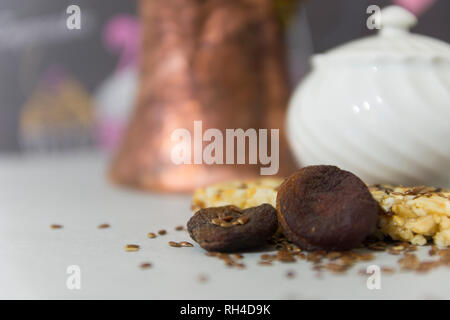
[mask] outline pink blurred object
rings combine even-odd
[[[123,14],[119,14],[110,19],[103,30],[103,39],[105,47],[109,49],[110,51],[115,53],[119,52],[120,55],[118,64],[118,68],[120,69],[131,64],[136,64],[139,46],[139,38],[140,30],[139,23],[136,17],[132,15]]]
[[[432,6],[437,0],[393,0],[393,3],[397,5],[401,6],[410,11],[415,15],[418,16],[425,12],[428,8]]]
[[[124,130],[125,125],[123,121],[112,118],[113,119],[103,119],[97,123],[97,141],[103,149],[110,150],[114,150],[122,135]]]
[[[138,19],[134,16],[130,15],[120,14],[110,19],[105,26],[103,30],[103,42],[106,49],[119,56],[117,66],[114,72],[104,80],[97,90],[95,95],[96,105],[96,139],[99,146],[103,149],[109,151],[113,151],[119,142],[124,128],[128,119],[129,113],[133,106],[136,93],[137,81],[137,60],[139,48],[139,39],[140,29]]]

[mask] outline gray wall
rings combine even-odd
[[[118,13],[135,13],[136,7],[136,2],[132,0],[21,0],[0,0],[0,33],[5,26],[13,27],[15,39],[25,37],[24,33],[32,34],[33,27],[40,21],[43,23],[47,22],[49,26],[41,25],[35,28],[45,30],[54,23],[55,29],[33,35],[29,39],[18,41],[14,44],[0,43],[0,151],[18,150],[17,133],[20,108],[32,92],[42,71],[51,64],[63,64],[68,71],[88,89],[93,90],[99,82],[112,72],[116,62],[116,57],[106,52],[102,46],[100,28],[108,18]],[[67,30],[63,18],[59,24],[53,22],[59,16],[66,17],[66,8],[71,4],[78,4],[82,10],[82,30]]]
[[[55,63],[64,65],[90,92],[106,77],[113,71],[117,57],[107,52],[102,46],[100,29],[107,19],[118,13],[135,13],[136,1],[129,0],[0,0],[0,33],[5,30],[5,26],[16,26],[15,31],[6,35],[6,39],[27,36],[31,39],[13,39],[18,43],[5,45],[5,31],[0,37],[0,151],[17,151],[19,148],[17,140],[18,119],[20,108],[33,91],[43,70],[50,65]],[[308,68],[307,58],[314,52],[321,52],[339,44],[370,33],[365,26],[366,16],[365,11],[368,5],[375,4],[383,6],[391,2],[386,0],[309,0],[304,4],[303,11],[298,13],[288,34],[291,64],[291,72],[293,84],[300,80]],[[450,18],[450,0],[440,0],[420,18],[420,23],[413,31],[432,36],[450,42],[449,22]],[[33,23],[46,22],[50,25],[52,20],[59,15],[64,18],[66,7],[71,4],[78,4],[82,9],[85,24],[81,31],[68,31],[63,22],[49,32],[32,34]]]

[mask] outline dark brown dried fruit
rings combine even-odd
[[[378,206],[366,185],[357,177],[353,174],[333,166],[320,165],[306,167],[296,172],[286,179],[280,187],[277,198],[278,217],[284,233],[288,239],[303,249],[310,250],[345,250],[357,247],[361,244],[363,240],[375,230],[378,214]]]
[[[263,205],[242,210],[234,206],[228,206],[200,209],[189,221],[187,226],[192,239],[199,243],[201,247],[209,251],[217,251],[224,252],[237,251],[258,246],[263,245],[271,238],[278,228],[278,223],[275,208],[268,204],[261,204]],[[245,216],[246,223],[222,227],[211,222],[225,216],[232,216],[234,220]]]

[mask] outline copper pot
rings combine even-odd
[[[216,128],[221,130],[239,128],[275,128],[280,129],[280,176],[293,169],[293,163],[285,143],[283,119],[288,96],[288,83],[284,55],[283,39],[280,24],[275,18],[271,0],[219,0],[213,1],[191,0],[142,0],[139,7],[142,24],[142,42],[140,56],[140,83],[137,105],[118,153],[113,162],[110,174],[113,181],[141,189],[171,191],[187,191],[219,180],[256,177],[260,174],[259,165],[175,165],[170,157],[172,147],[171,134],[176,128],[185,128],[192,131],[194,120],[202,120],[203,129]]]

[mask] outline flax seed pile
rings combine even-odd
[[[341,252],[335,251],[328,252],[324,251],[303,252],[300,248],[286,240],[283,236],[278,236],[271,241],[271,247],[276,250],[261,254],[258,263],[261,266],[271,266],[277,263],[295,263],[301,261],[305,261],[311,264],[313,270],[320,272],[327,271],[338,274],[345,273],[357,264],[375,260],[375,252],[386,252],[392,255],[399,256],[398,263],[399,269],[403,271],[415,271],[420,273],[424,273],[441,266],[450,267],[450,249],[440,249],[434,245],[430,246],[429,255],[431,260],[420,261],[414,252],[417,251],[417,246],[404,242],[388,242],[370,239],[365,242],[362,247],[351,251],[345,251]],[[205,255],[209,257],[214,257],[222,261],[228,267],[233,267],[241,269],[245,268],[243,261],[244,256],[241,254],[229,254],[217,252],[206,252]],[[381,266],[381,271],[387,274],[391,274],[395,272],[395,268],[388,266]],[[365,268],[360,274],[367,275]],[[292,273],[288,278],[293,278]]]
[[[326,272],[337,274],[344,274],[358,265],[374,260],[379,252],[397,256],[397,266],[379,266],[384,274],[392,274],[398,271],[424,273],[442,267],[450,267],[450,240],[450,191],[435,188],[423,187],[406,188],[376,185],[369,189],[382,210],[377,233],[365,241],[361,247],[350,251],[321,251],[305,252],[289,241],[279,231],[267,244],[266,251],[259,256],[258,266],[265,267],[281,264],[309,263],[318,276]],[[268,203],[274,206],[278,187],[282,180],[268,178],[259,180],[221,184],[198,190],[194,193],[192,208],[196,210],[201,208],[228,205],[234,205],[242,209]],[[216,258],[229,268],[246,269],[245,257],[247,253],[238,253],[204,252],[207,257]],[[236,218],[224,216],[213,220],[212,224],[225,228],[248,223],[247,217]],[[168,241],[168,246],[176,248],[184,248],[195,247],[190,241]],[[428,247],[428,258],[420,260],[417,254],[418,245]],[[169,234],[165,229],[161,230],[147,233],[147,238],[152,239]],[[135,252],[141,249],[140,244],[125,244],[125,252]],[[138,266],[142,269],[153,269],[153,262],[143,262]],[[202,274],[198,276],[198,282],[205,282],[209,279],[207,275]],[[110,228],[110,224],[104,223],[97,226],[98,230]],[[173,227],[176,232],[187,231],[183,225]],[[286,278],[295,278],[295,271],[291,270],[286,273]],[[50,229],[63,229],[61,224],[51,224]],[[366,269],[359,269],[358,274],[367,275]]]
[[[424,273],[440,267],[450,267],[450,249],[444,248],[440,248],[431,244],[428,254],[430,258],[421,262],[415,253],[418,247],[407,242],[390,241],[380,240],[374,238],[368,239],[361,247],[354,250],[341,252],[335,251],[328,252],[324,251],[303,252],[300,248],[279,234],[267,243],[267,251],[261,254],[257,263],[258,265],[263,267],[272,266],[278,263],[285,263],[294,264],[303,261],[311,265],[312,270],[316,271],[318,277],[325,272],[329,272],[335,274],[344,274],[351,269],[361,263],[365,263],[376,259],[376,253],[385,252],[391,255],[398,256],[397,264],[397,268],[390,266],[380,266],[381,270],[384,274],[392,274],[398,271],[412,271],[420,273]],[[225,267],[239,269],[246,269],[245,254],[239,253],[232,253],[210,252],[206,251],[205,255],[222,261]],[[187,241],[176,242],[174,241],[168,241],[169,246],[178,248],[185,247],[193,247],[194,245]],[[139,250],[140,246],[131,244],[126,246],[126,251],[135,251]],[[291,270],[287,272],[286,278],[295,278],[295,272]],[[149,263],[144,263],[139,266],[143,269],[147,269],[153,266]],[[202,274],[199,278],[199,282],[206,282],[207,276]],[[361,269],[357,273],[366,276],[367,274],[365,269]],[[176,231],[186,230],[176,227]]]
[[[266,253],[261,255],[258,265],[269,266],[279,262],[284,263],[292,263],[302,260],[312,263],[314,271],[330,271],[334,273],[344,273],[359,262],[367,262],[375,259],[374,253],[378,251],[386,252],[391,255],[399,256],[398,263],[400,270],[426,272],[441,266],[450,266],[450,249],[445,248],[450,246],[450,191],[431,187],[396,187],[384,185],[377,185],[369,188],[374,198],[379,203],[381,212],[376,233],[364,243],[363,247],[355,250],[343,252],[326,252],[322,251],[308,252],[303,252],[296,246],[279,234],[272,241],[277,253]],[[283,180],[276,178],[266,178],[247,181],[237,181],[221,183],[196,190],[192,202],[192,209],[197,210],[201,208],[228,205],[234,205],[240,208],[246,208],[264,203],[268,203],[274,206],[279,186]],[[417,249],[416,245],[426,245],[430,242],[434,243],[429,251],[430,260],[420,261],[415,253]],[[232,255],[208,252],[207,255],[216,257],[224,261],[227,266],[233,267],[237,263]],[[388,274],[395,273],[395,268],[388,266],[382,266],[381,270]]]
[[[428,254],[430,258],[421,262],[415,253],[419,247],[407,242],[390,241],[380,240],[374,237],[366,240],[362,246],[354,250],[341,252],[335,251],[328,252],[324,251],[303,252],[299,247],[289,241],[280,234],[276,234],[268,243],[266,248],[266,252],[261,254],[257,263],[260,266],[264,267],[276,265],[278,263],[285,263],[294,264],[303,261],[310,264],[312,269],[317,272],[318,278],[325,272],[329,272],[333,274],[344,274],[351,269],[361,263],[365,263],[376,259],[376,253],[385,252],[391,255],[398,256],[397,264],[397,268],[390,266],[380,266],[382,272],[387,275],[392,274],[398,271],[412,271],[420,273],[424,273],[440,267],[450,267],[450,249],[444,248],[439,248],[435,245],[431,245]],[[232,253],[210,252],[206,251],[205,256],[215,258],[223,262],[225,267],[237,269],[246,269],[245,254],[239,253]],[[172,247],[180,248],[185,247],[195,247],[192,243],[185,241],[177,242],[169,240],[168,245]],[[133,244],[129,244],[124,248],[128,251],[138,251],[141,246]],[[144,269],[148,269],[152,267],[151,263],[141,263],[140,268]],[[290,279],[295,277],[295,272],[291,270],[287,272],[286,277]],[[199,282],[207,282],[207,276],[205,275],[199,275]],[[360,269],[357,274],[367,276],[366,269]],[[176,226],[175,231],[186,231],[184,227]],[[150,232],[153,236],[148,238],[153,238],[157,237],[155,233]],[[168,232],[163,232],[164,236]]]
[[[375,260],[377,252],[385,252],[391,255],[398,256],[398,268],[387,266],[380,266],[382,272],[388,275],[400,271],[413,271],[419,273],[425,273],[440,267],[450,267],[450,248],[440,248],[435,245],[430,245],[428,252],[429,259],[420,261],[415,253],[419,247],[407,242],[390,241],[380,240],[374,237],[366,240],[362,247],[351,251],[338,252],[334,251],[328,252],[322,251],[304,252],[297,246],[286,239],[280,233],[268,242],[266,253],[262,253],[257,264],[262,267],[272,266],[278,263],[285,263],[294,264],[303,261],[311,264],[312,270],[316,271],[319,279],[323,273],[328,271],[333,274],[344,274],[358,264]],[[207,257],[213,257],[223,262],[226,267],[237,269],[245,269],[245,255],[241,253],[204,252]],[[185,247],[195,247],[192,243],[185,241],[178,242],[168,241],[169,246],[178,248]],[[125,252],[135,252],[140,250],[140,244],[125,244]],[[153,268],[153,263],[143,262],[138,266],[144,270]],[[208,282],[208,275],[202,274],[198,276],[199,283]],[[286,273],[286,278],[290,279],[295,278],[295,272],[291,270]],[[183,226],[175,226],[175,231],[187,231]],[[366,269],[360,269],[357,274],[367,276]],[[148,238],[157,238],[156,233],[148,232]],[[160,230],[158,234],[163,236],[167,234],[167,230]],[[52,224],[51,229],[59,229],[63,226]]]

